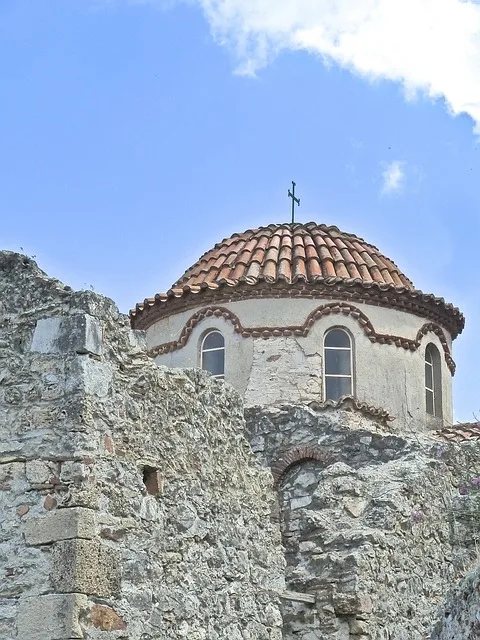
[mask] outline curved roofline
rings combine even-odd
[[[248,298],[295,297],[325,298],[349,300],[404,310],[440,324],[455,338],[464,327],[464,317],[457,308],[432,294],[426,294],[416,288],[392,260],[380,252],[377,247],[354,234],[341,231],[337,226],[310,223],[272,224],[234,234],[218,243],[199,258],[166,293],[159,294],[140,303],[130,312],[132,327],[147,328],[160,318],[202,305],[220,303]]]
[[[390,258],[381,253],[377,246],[367,241],[362,237],[352,233],[343,231],[334,225],[319,224],[313,221],[305,223],[273,223],[255,228],[249,228],[242,232],[236,232],[231,235],[224,238],[202,254],[195,263],[188,267],[182,276],[174,282],[170,290],[180,286],[182,282],[188,279],[190,272],[206,258],[210,254],[221,248],[229,241],[233,241],[247,235],[262,235],[261,231],[271,231],[281,228],[288,228],[293,230],[301,228],[308,229],[312,227],[315,229],[319,229],[328,234],[332,232],[337,233],[341,236],[363,244],[377,252],[388,260],[408,283],[414,288],[413,282],[406,276],[401,271],[397,264]]]
[[[327,225],[323,223],[317,223],[313,221],[303,223],[297,222],[292,224],[287,222],[283,223],[272,223],[268,225],[263,225],[253,229],[249,228],[242,232],[236,232],[231,235],[224,238],[202,254],[196,262],[200,262],[205,255],[218,248],[227,241],[234,238],[240,238],[244,235],[249,233],[251,234],[260,232],[267,229],[271,230],[280,227],[288,227],[292,228],[299,227],[308,227],[312,225],[327,232],[333,231],[342,235],[358,241],[378,251],[380,251],[376,246],[357,235],[349,232],[344,232],[335,225]],[[186,270],[187,273],[194,265],[193,265]]]
[[[296,298],[339,299],[396,309],[435,321],[445,328],[454,339],[462,332],[465,322],[464,317],[458,308],[433,294],[427,294],[419,290],[373,282],[365,282],[359,279],[327,278],[319,278],[314,284],[299,280],[291,284],[284,281],[269,282],[265,279],[250,284],[246,281],[238,284],[220,283],[204,283],[197,287],[188,286],[171,289],[166,294],[159,294],[138,304],[130,313],[132,327],[138,329],[146,329],[161,319],[190,309],[208,304],[258,298],[263,299],[292,297]]]

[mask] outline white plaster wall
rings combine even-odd
[[[218,305],[229,309],[239,317],[244,327],[249,328],[254,327],[298,325],[302,325],[309,313],[320,306],[333,302],[343,302],[334,298],[321,300],[315,299],[300,298],[294,299],[287,298],[283,299],[255,299],[224,303]],[[352,305],[357,307],[367,315],[378,333],[397,334],[410,339],[415,339],[418,329],[429,320],[413,314],[382,307],[359,303],[352,301]],[[177,339],[182,329],[190,317],[203,307],[202,306],[182,312],[161,320],[147,330],[147,343],[150,348]],[[447,339],[450,340],[450,336],[446,334]]]
[[[323,382],[321,345],[307,339],[302,342],[292,337],[275,337],[267,339],[254,339],[253,344],[253,356],[250,374],[245,395],[245,402],[246,406],[278,404],[284,402],[297,403],[321,398],[323,392],[322,388]]]
[[[430,341],[438,348],[441,356],[443,413],[444,424],[452,424],[451,374],[445,362],[443,348],[438,337],[431,332],[423,338],[420,348],[414,352],[392,345],[384,345],[370,342],[358,322],[349,316],[333,314],[317,320],[306,338],[285,337],[262,339],[244,338],[235,332],[231,323],[221,318],[205,318],[194,329],[187,343],[183,348],[156,358],[158,364],[174,367],[197,367],[200,363],[200,342],[206,331],[215,328],[224,333],[226,344],[226,380],[244,394],[246,406],[323,400],[323,366],[322,347],[325,331],[334,326],[344,327],[351,333],[354,346],[355,395],[360,400],[385,409],[395,418],[393,429],[416,428],[422,423],[429,428],[439,428],[443,422],[426,414],[424,387],[424,359],[426,346]],[[244,327],[278,327],[303,324],[311,310],[335,300],[287,299],[243,300],[222,305],[238,316]],[[418,331],[427,320],[422,317],[400,311],[358,303],[352,303],[368,317],[377,332],[415,339]],[[185,324],[200,307],[158,322],[147,331],[147,341],[149,348],[178,339]],[[450,336],[446,333],[447,341],[451,343]]]
[[[245,394],[252,366],[253,354],[253,338],[244,338],[235,332],[232,324],[222,318],[211,317],[202,321],[194,328],[186,345],[182,348],[156,358],[157,364],[172,367],[200,367],[200,346],[205,333],[212,329],[218,329],[223,335],[225,339],[225,379],[243,395]],[[178,338],[181,330],[169,335],[173,336],[161,341],[166,342]],[[193,313],[189,312],[187,319]]]

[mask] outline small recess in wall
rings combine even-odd
[[[158,469],[154,467],[145,465],[143,468],[143,480],[148,494],[160,496],[163,492],[163,478]]]

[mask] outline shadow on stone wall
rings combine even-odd
[[[286,575],[287,590],[306,597],[284,599],[284,640],[368,640],[425,640],[447,591],[477,556],[476,525],[471,513],[476,510],[473,494],[477,489],[474,467],[480,459],[478,450],[440,441],[433,435],[390,435],[386,427],[355,411],[328,410],[318,411],[304,406],[283,405],[269,408],[255,407],[246,411],[247,437],[261,462],[275,471],[285,469],[278,479],[279,514],[287,560]]]
[[[480,636],[480,568],[468,574],[468,575],[457,587],[450,592],[445,605],[440,614],[440,619],[435,626],[430,636],[431,640],[478,640]]]

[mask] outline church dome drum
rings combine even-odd
[[[311,223],[274,224],[232,235],[209,250],[175,282],[168,291],[139,303],[131,313],[132,327],[146,330],[150,353],[160,365],[201,367],[232,384],[243,394],[247,405],[307,402],[338,404],[348,400],[376,409],[402,427],[412,423],[434,426],[452,421],[451,380],[455,367],[451,352],[451,341],[463,330],[464,320],[459,310],[439,297],[421,292],[397,266],[374,246],[356,235],[340,231],[337,227]]]

